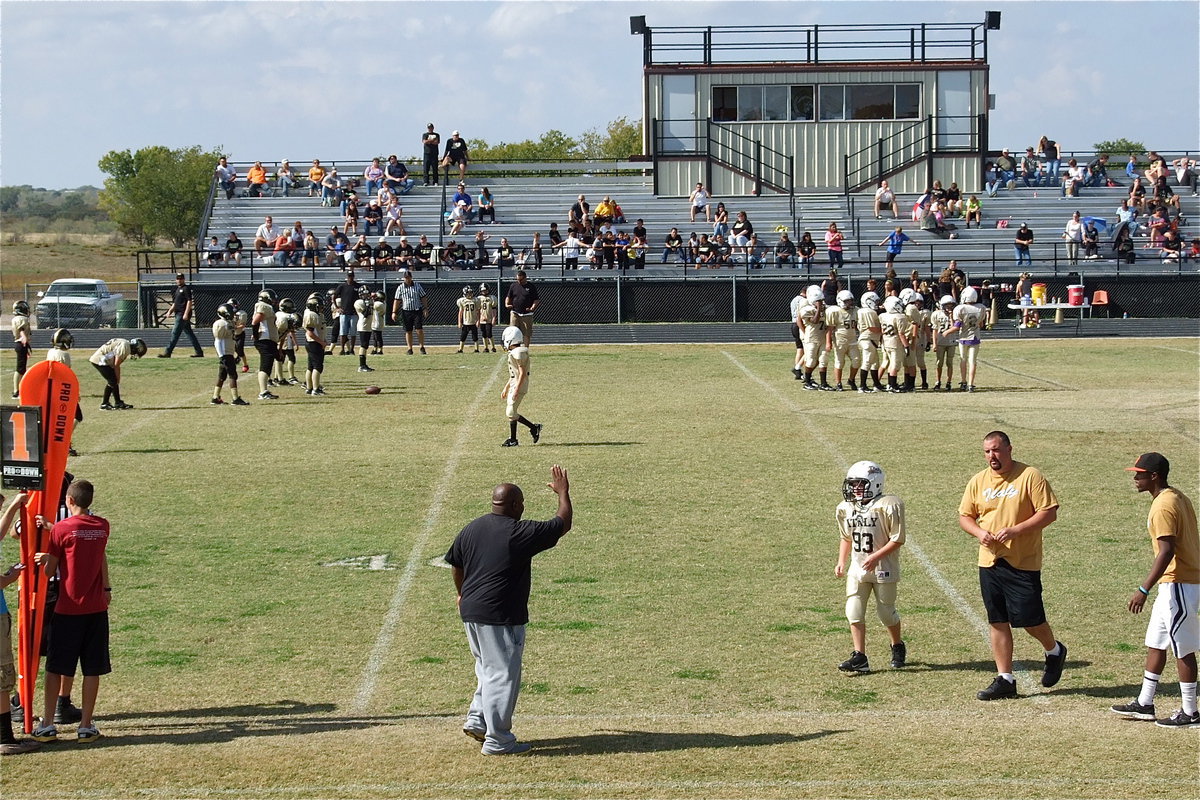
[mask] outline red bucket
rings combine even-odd
[[[1069,285],[1067,288],[1069,305],[1074,306],[1082,306],[1084,303],[1084,285]]]

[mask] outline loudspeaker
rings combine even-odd
[[[1001,26],[1001,11],[988,11],[986,14],[986,26],[988,30],[999,30]]]
[[[646,20],[646,16],[630,16],[630,31],[631,35],[637,35],[647,33]]]

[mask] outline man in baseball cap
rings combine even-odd
[[[1129,703],[1111,706],[1113,712],[1130,719],[1155,720],[1158,726],[1171,728],[1200,727],[1200,712],[1197,708],[1197,667],[1196,652],[1200,647],[1200,537],[1194,505],[1180,491],[1168,485],[1170,462],[1161,453],[1149,452],[1141,455],[1127,471],[1133,472],[1134,486],[1139,493],[1147,492],[1153,497],[1147,524],[1155,557],[1147,576],[1136,588],[1127,603],[1130,613],[1140,613],[1154,585],[1158,583],[1160,588],[1153,605],[1145,639],[1147,649],[1142,686],[1138,697]],[[1182,708],[1167,717],[1156,719],[1154,700],[1161,674],[1166,664],[1168,647],[1175,656],[1180,686]]]

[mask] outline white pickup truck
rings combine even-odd
[[[115,325],[118,305],[123,295],[110,292],[105,281],[96,279],[71,278],[55,280],[44,292],[38,292],[39,299],[36,308],[37,327],[44,329],[64,328],[96,328]]]

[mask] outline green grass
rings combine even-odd
[[[1136,495],[1124,467],[1142,450],[1159,450],[1172,458],[1172,482],[1199,501],[1197,340],[986,342],[977,394],[866,396],[799,391],[787,346],[535,347],[532,388],[522,411],[547,427],[542,443],[506,450],[497,358],[434,351],[427,359],[390,353],[364,378],[349,359],[329,359],[324,401],[281,388],[283,399],[246,408],[209,407],[213,361],[148,359],[126,365],[122,389],[134,412],[98,412],[99,379],[76,353],[86,398],[72,471],[97,483],[96,511],[111,520],[113,674],[103,681],[96,720],[106,737],[88,747],[66,741],[3,763],[4,797],[500,798],[1084,797],[1177,797],[1194,775],[1196,737],[1118,719],[1106,707],[1133,696],[1140,682],[1145,617],[1127,614],[1125,600],[1150,563],[1145,497]],[[577,526],[556,548],[536,557],[517,734],[536,746],[529,759],[488,761],[459,730],[475,681],[448,571],[437,562],[463,524],[486,510],[492,485],[509,479],[525,487],[528,517],[547,518],[555,507],[546,483],[553,462],[570,469]],[[1063,512],[1046,537],[1046,599],[1051,622],[1072,651],[1062,683],[1048,692],[1036,685],[1041,653],[1031,638],[1017,638],[1022,699],[994,705],[974,700],[993,672],[984,637],[916,556],[914,546],[979,615],[973,541],[957,529],[956,507],[966,480],[983,465],[979,438],[997,426],[1013,436],[1016,457],[1041,467],[1059,494]],[[899,599],[911,666],[888,670],[886,634],[872,618],[867,631],[872,674],[849,678],[835,669],[850,650],[832,519],[846,465],[863,457],[879,461],[907,507],[909,535]],[[376,642],[409,563],[414,570],[367,702],[355,704]],[[1179,702],[1173,666],[1167,667],[1159,708]],[[385,387],[378,397],[362,394],[367,382]],[[387,569],[365,568],[384,553]]]

